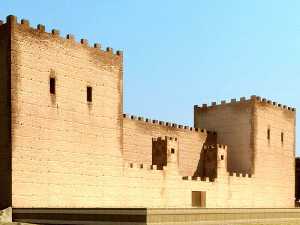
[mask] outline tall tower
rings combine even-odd
[[[228,144],[228,169],[230,172],[249,173],[253,174],[258,180],[258,185],[264,185],[264,189],[268,189],[265,194],[272,193],[272,198],[285,201],[289,198],[289,205],[293,206],[294,196],[295,162],[295,127],[296,117],[295,109],[252,95],[251,99],[241,98],[239,102],[234,99],[229,103],[223,101],[219,106],[214,102],[211,106],[203,105],[202,107],[194,106],[194,123],[195,127],[203,127],[207,129],[215,129],[218,134],[218,142]],[[271,188],[268,184],[272,184]]]
[[[121,176],[122,156],[122,104],[123,58],[121,52],[113,53],[112,49],[101,50],[99,43],[90,48],[86,39],[76,42],[73,36],[61,37],[58,30],[45,31],[45,26],[39,25],[35,28],[30,27],[29,21],[23,20],[19,23],[15,16],[8,16],[6,23],[0,22],[0,107],[1,111],[0,122],[1,137],[0,142],[1,151],[0,158],[0,209],[10,206],[17,207],[92,207],[100,203],[112,205],[118,201],[111,196],[108,202],[103,194],[105,187],[102,180],[114,173]],[[110,189],[117,189],[117,183],[113,183]],[[71,185],[73,191],[66,191]],[[99,191],[95,195],[95,186]],[[89,196],[89,201],[85,200]]]

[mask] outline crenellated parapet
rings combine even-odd
[[[179,140],[175,137],[164,136],[166,137],[162,137],[152,138],[152,141],[173,141],[177,142]]]
[[[215,144],[211,145],[205,145],[204,144],[203,149],[214,149],[218,148],[222,149],[227,150],[227,145],[219,144]]]
[[[216,179],[212,179],[209,177],[201,177],[197,176],[199,177],[189,176],[184,176],[183,175],[182,180],[189,181],[201,181],[209,183],[216,182]]]
[[[161,169],[156,165],[142,164],[126,162],[124,166],[125,171],[133,173],[134,176],[141,176],[147,178],[148,175],[161,176],[162,179],[164,179],[164,174],[172,172],[168,166],[165,166]],[[178,175],[177,179],[184,181],[195,181],[207,183],[213,183],[217,181],[216,179],[212,179],[208,177],[198,177],[186,176],[182,176]],[[173,169],[175,168],[170,168]]]
[[[10,26],[21,30],[30,32],[30,33],[38,36],[60,41],[66,44],[71,44],[83,47],[97,54],[98,53],[99,55],[107,57],[107,60],[111,60],[111,63],[118,63],[122,64],[123,58],[123,52],[119,50],[118,50],[114,52],[112,48],[111,47],[107,47],[103,49],[102,49],[100,44],[96,43],[92,45],[90,45],[87,39],[83,39],[83,38],[78,41],[75,40],[75,36],[71,34],[67,34],[66,37],[62,37],[59,30],[57,29],[52,29],[48,32],[46,31],[46,27],[42,24],[38,24],[37,27],[32,27],[30,24],[29,20],[23,19],[19,22],[16,16],[11,15],[6,18],[6,24],[2,21],[0,21],[0,26],[3,26],[10,25]]]
[[[192,127],[185,125],[181,125],[174,123],[170,122],[160,121],[155,119],[145,118],[144,117],[127,114],[123,114],[123,118],[126,119],[136,121],[138,121],[150,124],[157,125],[163,127],[172,128],[187,131],[202,133],[207,134],[217,135],[217,133],[213,131],[208,131],[205,129],[201,129]]]
[[[159,169],[157,165],[155,165],[132,163],[126,162],[124,165],[124,169],[131,169],[137,172],[139,171],[142,172],[151,172],[151,171],[155,172],[155,171],[163,173],[164,172],[168,172],[168,170],[167,166],[165,166],[161,169]],[[201,181],[209,183],[216,182],[217,180],[217,178],[211,179],[213,178],[208,177],[204,177],[196,176],[198,177],[190,176],[182,176],[182,180],[187,181]],[[227,175],[228,176],[234,179],[235,178],[253,178],[253,175],[246,173],[234,173],[228,172]]]
[[[259,97],[261,96],[252,95],[250,98],[242,97],[239,99],[232,99],[229,101],[223,100],[219,103],[215,102],[213,102],[209,105],[210,104],[195,105],[194,108],[197,109],[202,110],[211,109],[217,107],[221,107],[225,105],[232,105],[241,103],[252,102],[259,102],[264,103],[271,106],[276,107],[281,109],[290,111],[295,112],[296,110],[296,108],[295,108],[281,104],[271,100],[269,100],[265,98]]]
[[[156,171],[157,170],[161,170],[156,166],[158,165],[153,165],[141,163],[125,162],[124,164],[124,168],[135,169],[142,170],[146,171],[144,170],[152,170]]]
[[[245,178],[253,178],[253,175],[248,173],[242,173],[232,172],[228,172],[228,176],[232,177]]]

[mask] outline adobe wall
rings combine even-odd
[[[230,104],[224,102],[220,105],[213,104],[209,108],[205,105],[201,107],[195,107],[195,125],[209,129],[211,125],[218,131],[218,143],[221,140],[228,145],[228,163],[229,171],[234,171],[233,168],[237,169],[242,167],[236,167],[236,162],[244,162],[253,169],[249,171],[254,175],[255,185],[250,189],[244,187],[240,188],[234,183],[229,184],[229,188],[236,191],[241,194],[247,189],[253,196],[252,201],[255,207],[294,207],[295,167],[295,109],[252,95],[251,99],[242,98],[239,102],[232,100]],[[268,139],[268,128],[270,131],[270,139]],[[281,133],[283,133],[283,143],[281,140]],[[234,200],[229,205],[235,205]],[[244,143],[240,146],[236,144]]]
[[[10,68],[9,64],[10,58],[9,56],[10,52],[10,32],[9,28],[4,26],[2,21],[0,21],[0,132],[1,136],[0,141],[0,182],[1,186],[0,191],[0,210],[11,206],[11,147],[10,124]]]
[[[4,104],[0,104],[5,115],[0,128],[6,135],[1,144],[1,149],[12,149],[0,159],[9,159],[12,151],[12,174],[6,177],[2,175],[5,181],[12,179],[12,206],[18,208],[56,208],[131,207],[164,207],[191,208],[191,191],[206,191],[207,208],[293,207],[295,116],[294,111],[283,107],[271,108],[269,103],[256,98],[252,101],[243,99],[239,102],[210,107],[195,108],[195,126],[218,131],[218,142],[228,144],[228,158],[220,159],[220,154],[225,154],[225,148],[218,149],[217,158],[217,177],[212,183],[208,179],[202,180],[198,177],[192,177],[199,164],[203,144],[216,143],[216,135],[208,135],[207,131],[159,121],[126,116],[122,119],[122,53],[113,54],[110,48],[104,51],[97,48],[89,48],[86,39],[77,44],[70,34],[66,39],[60,37],[57,29],[48,34],[42,24],[36,29],[30,28],[28,21],[23,20],[21,24],[17,24],[15,17],[8,17],[7,24],[3,26],[11,30],[11,42],[0,40],[0,51],[11,46],[11,57],[4,52],[0,57],[1,79],[8,82],[0,82],[4,91],[1,102],[8,103],[7,99],[11,98],[11,128],[9,115],[10,107]],[[174,136],[178,142],[178,161],[169,163],[162,171],[150,165],[152,161],[152,137]],[[56,77],[56,96],[49,94],[49,77]],[[86,103],[86,85],[93,86],[93,103]],[[228,174],[226,166],[227,160],[231,171],[254,172],[254,176],[239,174]],[[269,142],[265,141],[266,127],[271,128],[271,138]],[[11,96],[6,92],[9,82],[8,74],[11,72]],[[278,135],[284,131],[284,143],[278,142]],[[5,68],[5,59],[9,59],[12,68]],[[11,141],[9,134],[10,128],[12,133]],[[6,164],[3,171],[11,165]]]
[[[86,40],[77,43],[71,34],[62,39],[57,30],[47,33],[43,25],[39,25],[37,29],[30,27],[28,21],[22,20],[21,24],[17,24],[15,17],[7,17],[12,29],[12,60],[13,76],[11,87],[13,91],[12,96],[12,181],[13,185],[12,194],[12,207],[79,207],[120,206],[118,193],[122,191],[120,184],[111,178],[121,176],[122,172],[122,158],[121,154],[122,142],[122,132],[121,128],[122,118],[122,53],[114,54],[109,47],[106,51],[100,50],[98,44],[93,48],[89,47]],[[49,91],[49,76],[56,77],[56,95],[51,95]],[[86,91],[87,85],[93,86],[93,103],[87,103]]]
[[[152,163],[152,138],[170,136],[178,139],[179,147],[179,170],[181,174],[192,176],[196,170],[200,159],[200,154],[204,143],[208,141],[212,142],[214,138],[207,139],[207,130],[199,130],[185,126],[155,120],[139,118],[135,116],[124,115],[123,128],[123,133],[124,137],[123,142],[123,153],[124,161],[138,163],[143,163],[149,165]]]
[[[127,194],[124,196],[128,202],[137,204],[136,207],[143,207],[146,205],[151,208],[192,208],[192,191],[201,191],[206,192],[206,208],[258,208],[279,207],[283,206],[283,202],[275,202],[271,199],[259,199],[256,194],[263,190],[257,184],[256,178],[248,174],[229,174],[226,169],[226,150],[223,146],[218,148],[218,166],[217,170],[218,176],[213,182],[208,177],[204,178],[188,176],[183,176],[179,173],[174,164],[169,164],[161,170],[157,170],[157,166],[152,166],[136,163],[126,163],[124,169],[124,174],[127,179],[128,185],[125,190]],[[221,154],[225,156],[223,160],[220,159]]]
[[[295,109],[258,97],[255,100],[255,110],[254,114],[255,124],[255,173],[259,183],[263,183],[265,187],[265,191],[268,193],[272,193],[272,198],[285,203],[287,207],[294,207],[295,187],[295,124],[296,120],[295,118],[296,114]],[[268,128],[270,131],[270,138],[268,141],[267,132]],[[283,142],[281,139],[281,132],[283,135]]]
[[[201,107],[195,106],[194,111],[194,126],[204,128],[208,130],[214,130],[218,133],[217,142],[227,144],[229,149],[228,158],[228,170],[232,172],[243,172],[252,173],[253,169],[253,146],[252,142],[253,138],[252,127],[252,107],[243,97],[240,102],[233,99],[231,103],[225,104],[226,102],[222,100],[222,104],[218,105],[214,102],[210,107],[205,104]]]

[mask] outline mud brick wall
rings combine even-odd
[[[295,109],[274,102],[257,100],[255,102],[255,149],[255,173],[258,179],[258,183],[263,183],[265,187],[264,192],[274,201],[274,205],[279,205],[281,201],[287,207],[294,207],[295,187],[295,124],[296,120],[295,118],[296,114]],[[268,139],[267,135],[268,129],[270,132],[270,138]],[[273,196],[269,196],[271,192]]]
[[[12,184],[12,207],[93,207],[101,205],[116,205],[117,196],[110,196],[110,192],[104,197],[106,182],[111,176],[121,176],[122,168],[122,132],[121,128],[122,118],[122,53],[114,54],[110,48],[105,51],[99,49],[99,44],[93,48],[89,47],[87,41],[83,39],[78,44],[70,34],[65,38],[60,37],[58,30],[53,30],[49,33],[45,32],[45,27],[39,24],[36,29],[29,26],[29,22],[25,20],[18,24],[15,17],[8,17],[8,24],[12,30],[11,44],[12,50],[12,103]],[[49,90],[49,77],[56,77],[56,94],[52,95]],[[93,99],[92,103],[87,103],[87,86],[92,86]],[[110,187],[111,190],[121,189],[115,181]]]
[[[176,124],[167,123],[149,119],[145,120],[139,120],[138,117],[125,115],[123,123],[123,132],[124,136],[123,145],[123,156],[125,161],[148,164],[151,165],[152,161],[152,138],[170,136],[178,139],[179,147],[179,170],[182,175],[193,175],[197,168],[198,163],[200,159],[200,155],[203,145],[207,139],[207,130],[196,130],[192,128],[180,126]]]
[[[251,143],[253,134],[251,134],[251,126],[252,128],[251,116],[252,112],[251,111],[252,107],[244,101],[244,99],[238,102],[234,99],[231,104],[226,104],[214,105],[217,103],[213,103],[209,108],[206,104],[201,107],[195,107],[194,126],[197,127],[202,127],[208,129],[215,129],[218,134],[218,143],[223,143],[227,145],[229,150],[228,155],[228,170],[234,172],[252,172],[253,168],[253,153]]]
[[[273,207],[294,207],[295,165],[295,109],[290,107],[285,106],[269,100],[263,99],[257,96],[252,96],[251,99],[241,98],[238,102],[234,99],[229,103],[224,102],[220,105],[214,103],[210,106],[195,107],[195,127],[201,126],[207,129],[214,127],[218,133],[218,142],[224,143],[228,145],[228,170],[232,171],[252,173],[255,177],[255,185],[250,189],[245,189],[245,185],[237,185],[237,183],[230,183],[229,188],[238,192],[245,190],[249,190],[249,194],[253,196],[251,200],[256,207],[264,207],[267,205]],[[230,205],[237,205],[238,197],[236,200],[232,199]]]
[[[293,207],[295,170],[294,164],[295,150],[295,109],[291,108],[254,96],[249,100],[243,98],[239,101],[234,100],[230,103],[218,105],[195,107],[195,126],[217,131],[217,136],[206,131],[176,124],[130,116],[122,116],[123,94],[122,81],[122,52],[114,54],[111,48],[102,51],[96,43],[92,49],[84,38],[78,44],[72,35],[62,38],[57,29],[46,33],[43,24],[31,29],[28,21],[23,20],[18,24],[15,16],[9,16],[6,23],[0,26],[0,129],[2,137],[0,141],[0,207],[12,206],[18,208],[84,208],[107,207],[191,207],[191,191],[205,191],[207,208],[238,208]],[[152,161],[152,138],[166,136],[175,138],[178,143],[178,159],[174,157],[162,171],[150,165]],[[200,154],[204,144],[217,143],[218,136],[217,177],[213,182],[193,175],[199,164]],[[56,86],[56,94],[50,94],[49,86],[50,78],[55,78]],[[87,86],[92,87],[92,102],[87,102]],[[227,159],[229,170],[240,172],[229,174],[226,167]],[[224,160],[219,159],[223,154]]]

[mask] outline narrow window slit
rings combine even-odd
[[[87,100],[88,102],[92,102],[92,87],[88,86],[87,87]]]
[[[50,94],[55,94],[56,92],[55,82],[55,78],[51,77],[50,80]]]

